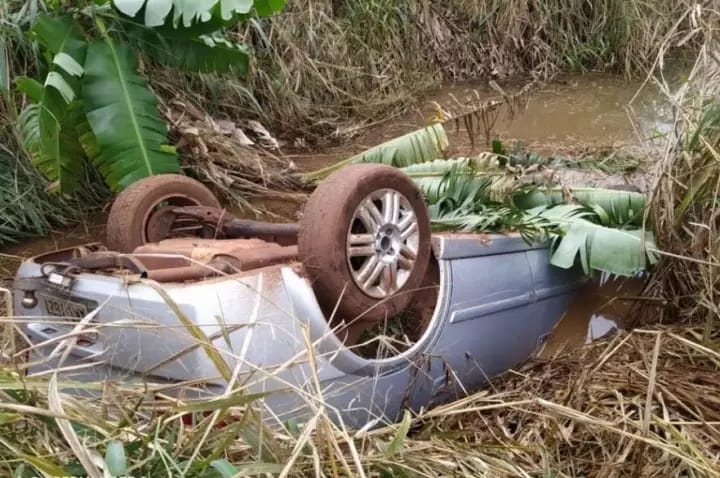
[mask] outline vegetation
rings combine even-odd
[[[167,385],[148,384],[147,388],[82,383],[71,385],[101,393],[98,398],[71,397],[58,390],[67,384],[50,377],[25,378],[6,369],[0,377],[0,474],[15,477],[54,476],[176,476],[226,478],[238,476],[404,476],[473,476],[504,477],[529,476],[717,476],[719,447],[715,431],[720,403],[716,394],[720,354],[700,344],[702,329],[686,328],[640,330],[620,335],[548,361],[536,361],[492,381],[490,389],[416,415],[407,414],[400,424],[361,433],[334,425],[322,407],[302,429],[292,426],[271,430],[260,425],[255,407],[258,396],[243,395],[241,389],[215,400],[185,402],[165,397]],[[183,416],[194,416],[194,423],[184,423]],[[153,393],[158,398],[151,402],[146,398]]]
[[[28,151],[21,145],[18,116],[24,100],[12,94],[12,79],[19,75],[46,80],[49,66],[55,71],[51,83],[61,78],[69,85],[86,82],[53,63],[26,35],[44,9],[50,8],[52,14],[70,13],[83,28],[83,39],[102,42],[106,36],[141,53],[139,79],[159,94],[161,109],[170,121],[170,142],[161,127],[149,150],[160,169],[175,168],[173,148],[162,146],[173,142],[179,146],[180,164],[184,169],[219,188],[233,201],[248,208],[247,197],[296,184],[285,179],[292,163],[263,155],[216,132],[218,125],[186,121],[192,110],[238,123],[253,117],[290,140],[300,136],[299,144],[327,143],[359,131],[358,123],[375,123],[391,116],[446,79],[485,78],[501,80],[527,74],[540,80],[566,70],[603,69],[629,73],[643,71],[664,45],[698,46],[701,38],[686,39],[693,26],[685,2],[604,0],[590,4],[568,0],[520,2],[453,0],[440,4],[426,0],[294,0],[280,15],[246,20],[224,29],[227,42],[213,40],[214,48],[196,41],[198,31],[181,24],[146,27],[143,10],[132,20],[110,8],[107,1],[79,3],[9,0],[0,4],[0,142],[21,162],[29,161]],[[60,187],[52,170],[72,188],[78,175],[59,174],[64,170],[52,164],[51,135],[43,141],[49,154],[40,155],[41,163],[51,169],[51,186]],[[229,58],[239,71],[218,75],[203,75],[196,72],[222,69],[209,50],[234,53]],[[107,178],[120,153],[109,148],[104,173]],[[121,187],[122,172],[109,178],[112,188]],[[37,127],[26,129],[30,140],[42,138]],[[280,3],[263,0],[261,8],[278,9]],[[144,2],[122,2],[130,13]],[[218,5],[214,2],[188,2],[188,12],[193,5]],[[26,121],[39,116],[33,107],[25,115]],[[234,45],[246,44],[250,60]],[[61,144],[83,154],[74,141]],[[142,109],[155,101],[145,94]],[[227,26],[226,22],[208,22],[209,27]],[[246,77],[242,77],[246,63],[253,63]],[[147,168],[141,154],[133,157]],[[245,5],[250,2],[229,2],[225,5]],[[24,125],[38,125],[39,118]],[[38,180],[38,188],[49,186]],[[77,62],[84,72],[85,61]]]
[[[585,272],[600,271],[618,275],[630,276],[645,270],[658,259],[652,231],[643,227],[643,215],[646,205],[645,197],[641,193],[584,188],[566,190],[551,186],[543,174],[518,174],[517,166],[525,162],[537,164],[539,160],[536,156],[483,153],[477,158],[439,159],[450,144],[443,126],[438,123],[376,146],[347,160],[304,175],[305,181],[316,181],[346,164],[367,163],[381,163],[400,168],[413,179],[423,192],[428,203],[432,224],[438,229],[483,232],[519,232],[527,242],[540,242],[550,239],[554,242],[551,264],[570,269],[580,260]]]
[[[253,9],[261,14],[269,14],[284,5],[284,1],[200,2],[114,1],[106,0],[77,5],[67,9],[57,8],[35,18],[28,34],[39,44],[41,81],[24,76],[16,78],[17,86],[32,102],[20,113],[19,122],[25,145],[40,170],[52,181],[51,188],[66,193],[76,191],[86,158],[90,160],[113,190],[117,191],[144,177],[155,174],[180,172],[180,167],[174,148],[167,144],[166,126],[158,110],[157,100],[138,71],[138,59],[133,50],[145,50],[154,61],[199,72],[222,72],[234,69],[243,74],[247,73],[248,55],[242,45],[232,43],[219,35],[219,30],[249,16]]]
[[[674,254],[663,257],[651,288],[655,295],[665,298],[669,303],[663,320],[675,320],[679,317],[704,320],[706,327],[706,340],[719,325],[718,292],[720,285],[718,274],[720,238],[718,234],[720,166],[720,59],[717,52],[718,24],[708,21],[695,33],[708,42],[697,58],[686,85],[677,92],[673,91],[660,79],[656,80],[677,106],[675,134],[668,138],[666,150],[658,165],[658,174],[651,202],[651,220],[656,224],[658,247]]]
[[[250,115],[304,134],[324,137],[349,131],[341,126],[348,117],[374,120],[444,78],[489,73],[508,75],[532,71],[541,76],[569,67],[610,67],[626,71],[655,66],[655,54],[682,44],[700,52],[687,84],[678,91],[667,89],[668,98],[677,108],[675,134],[668,137],[645,216],[623,213],[625,226],[652,227],[660,254],[649,290],[664,307],[661,318],[667,322],[683,318],[703,325],[656,326],[624,333],[547,361],[534,361],[491,382],[491,387],[459,401],[406,417],[400,424],[370,431],[345,430],[331,423],[321,408],[305,428],[265,429],[258,422],[252,406],[259,399],[236,390],[224,399],[186,403],[165,397],[166,385],[158,392],[159,402],[147,402],[148,389],[120,385],[76,384],[83,388],[102,390],[100,398],[71,397],[57,390],[62,386],[48,377],[24,378],[16,349],[4,349],[2,358],[16,360],[0,374],[0,474],[17,477],[107,473],[158,476],[240,476],[267,473],[282,476],[520,476],[565,477],[588,476],[718,476],[720,464],[717,434],[719,381],[717,188],[720,144],[717,2],[612,1],[478,2],[451,0],[445,2],[331,1],[309,2],[298,0],[281,16],[245,25],[234,33],[256,47],[260,68],[254,68],[246,85],[213,77],[171,77],[163,69],[148,72],[149,82],[165,97],[200,95],[210,114],[234,117]],[[12,99],[6,93],[0,108],[4,121],[1,142],[18,178],[25,175],[23,150],[16,143]],[[44,188],[17,179],[7,203],[14,219],[18,197],[37,197],[37,211],[48,211]],[[428,177],[436,184],[463,192],[454,197],[473,197],[443,178],[461,178],[466,187],[484,176],[443,173]],[[28,50],[13,42],[11,62],[21,62]],[[591,212],[594,225],[601,225],[605,208]],[[559,191],[543,191],[542,200],[553,203]],[[354,21],[371,18],[375,28],[364,28]],[[490,185],[501,189],[503,173],[496,174]],[[195,424],[184,424],[180,416],[194,414]],[[9,32],[6,17],[0,15],[4,35]],[[660,74],[648,77],[664,87]]]
[[[189,90],[202,95],[212,115],[254,116],[277,132],[300,134],[309,142],[326,142],[358,131],[357,122],[375,123],[416,102],[421,95],[447,81],[470,79],[491,79],[499,81],[526,76],[543,81],[562,71],[599,70],[641,75],[651,67],[662,47],[679,44],[693,27],[687,12],[695,2],[660,0],[604,0],[589,2],[571,0],[491,1],[463,0],[296,0],[280,15],[239,28],[236,33],[255,47],[257,64],[243,85],[223,80],[188,78],[188,87],[166,78],[162,83],[173,96]],[[682,47],[698,47],[700,39],[694,38]]]
[[[50,235],[53,227],[70,225],[83,217],[87,212],[104,204],[108,194],[102,187],[88,188],[73,199],[61,198],[52,195],[40,186],[43,180],[35,170],[22,162],[18,162],[10,155],[0,152],[0,244],[13,242],[29,236],[42,237]],[[84,182],[102,185],[95,178],[88,179]]]

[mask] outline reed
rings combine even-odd
[[[261,397],[244,393],[241,386],[234,386],[224,398],[187,401],[171,398],[169,384],[72,383],[49,376],[23,377],[21,364],[4,366],[0,371],[0,473],[4,476],[103,476],[103,467],[109,475],[215,477],[246,476],[414,476],[563,477],[592,476],[681,476],[714,477],[720,470],[720,401],[715,390],[720,374],[720,354],[702,345],[703,329],[677,325],[625,333],[549,360],[534,360],[491,381],[488,388],[449,404],[405,416],[401,423],[358,432],[334,424],[322,405],[301,429],[294,426],[267,428],[257,419]],[[70,387],[95,394],[93,398],[68,395],[61,390]],[[194,424],[183,423],[182,416],[194,416]],[[720,339],[716,329],[711,338]]]
[[[718,39],[720,28],[717,21],[696,16],[694,20],[698,26],[689,40],[702,44],[686,82],[678,88],[671,88],[660,74],[651,78],[664,92],[675,111],[675,132],[666,138],[663,154],[657,166],[651,201],[651,218],[656,227],[658,247],[670,253],[665,255],[658,266],[649,290],[669,303],[662,320],[684,319],[704,322],[707,339],[718,325],[719,260],[720,245],[718,196],[720,192],[720,55]]]
[[[164,94],[198,97],[212,115],[259,119],[284,139],[301,136],[310,144],[334,142],[357,130],[358,123],[370,124],[387,119],[416,103],[424,94],[445,82],[470,79],[507,80],[525,76],[545,81],[559,72],[597,70],[640,76],[651,67],[661,48],[672,46],[673,50],[694,27],[686,14],[690,2],[638,0],[557,0],[507,1],[451,0],[440,2],[425,0],[300,0],[289,2],[284,12],[261,22],[251,22],[235,33],[255,50],[252,72],[245,83],[230,77],[186,76],[180,81],[175,73],[159,71],[151,72]],[[686,50],[699,47],[697,37],[681,44]],[[704,14],[713,15],[711,7]]]

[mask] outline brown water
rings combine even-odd
[[[563,77],[548,86],[533,87],[520,106],[525,108],[512,108],[505,104],[499,105],[488,118],[492,123],[491,137],[499,137],[506,145],[520,140],[529,149],[546,154],[564,154],[599,148],[625,148],[646,152],[653,147],[654,138],[670,129],[668,108],[651,88],[646,88],[638,93],[639,83],[603,74]],[[474,109],[481,105],[501,99],[499,92],[483,83],[464,83],[448,86],[420,103],[419,107],[386,124],[365,128],[351,143],[322,152],[294,154],[292,158],[300,170],[307,171],[323,167],[382,142],[427,124],[430,116],[436,111],[434,101],[454,115]],[[637,280],[624,283],[612,281],[600,287],[596,282],[587,286],[578,296],[542,351],[542,355],[554,354],[567,347],[575,347],[626,325],[630,302],[620,297],[639,293]],[[102,240],[104,236],[104,217],[100,216],[88,224],[57,232],[48,238],[26,241],[0,251],[0,276],[11,274],[21,258],[56,249]],[[454,154],[467,155],[488,148],[482,130],[472,142],[466,132],[449,127],[448,131]],[[567,176],[569,184],[604,185],[622,180],[641,185],[643,177],[620,178],[593,171]],[[289,204],[268,199],[262,205],[275,213],[273,220],[294,221],[299,204]],[[511,85],[506,89],[510,94],[521,89],[522,85]]]
[[[556,327],[553,333],[545,343],[539,353],[540,357],[549,358],[555,355],[605,337],[623,329],[633,327],[632,313],[634,308],[638,303],[644,284],[643,279],[631,278],[627,279],[615,278],[601,284],[597,278],[589,282],[582,288],[572,300],[570,306]]]
[[[508,147],[519,141],[528,149],[545,154],[571,154],[604,148],[616,150],[626,148],[634,152],[648,150],[656,146],[659,137],[671,129],[670,109],[652,86],[641,87],[641,83],[606,74],[586,74],[588,75],[562,77],[550,85],[529,87],[529,91],[514,108],[505,103],[495,106],[494,113],[486,115],[491,125],[489,137],[501,139]],[[503,102],[500,93],[485,83],[471,82],[447,86],[435,94],[420,102],[419,106],[396,119],[382,125],[364,128],[351,144],[318,153],[292,155],[300,170],[308,171],[320,168],[380,143],[428,124],[436,109],[435,102],[454,116],[493,102]],[[447,125],[452,152],[456,155],[467,155],[488,149],[484,127],[479,128],[472,142],[464,128],[457,132],[454,126]],[[506,86],[508,96],[522,90],[523,84]]]

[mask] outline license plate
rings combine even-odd
[[[49,315],[68,318],[83,318],[97,306],[95,302],[86,300],[53,296],[43,296],[45,309]]]

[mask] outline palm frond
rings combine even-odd
[[[657,261],[657,250],[651,232],[640,228],[624,229],[603,226],[588,219],[589,214],[586,208],[575,205],[554,206],[540,212],[535,216],[547,220],[548,226],[556,228],[551,234],[555,239],[555,247],[551,257],[551,263],[557,267],[572,268],[579,259],[584,271],[588,274],[592,269],[622,276],[631,276],[646,269]]]
[[[438,123],[412,132],[383,143],[345,160],[322,169],[308,173],[303,176],[307,182],[313,182],[323,179],[333,172],[349,164],[368,163],[386,164],[396,167],[405,167],[415,164],[433,161],[439,158],[449,145],[447,135],[442,125]]]
[[[469,159],[434,162],[405,168],[424,193],[428,202],[432,224],[434,228],[481,232],[518,232],[528,243],[552,239],[554,243],[551,264],[568,269],[579,260],[585,272],[596,270],[618,275],[628,276],[644,270],[656,260],[656,251],[651,234],[634,224],[641,216],[646,203],[643,195],[631,192],[585,188],[573,190],[568,198],[560,190],[527,189],[525,185],[522,192],[512,192],[519,184],[505,174],[493,174],[486,171],[477,171]],[[565,203],[571,198],[578,203]]]
[[[647,201],[643,194],[634,192],[596,188],[573,188],[565,190],[560,188],[547,189],[547,190],[535,188],[530,190],[517,193],[512,198],[514,204],[521,209],[530,209],[543,206],[547,207],[574,201],[594,211],[597,215],[602,224],[609,225],[635,224],[639,226],[642,222],[642,214],[645,209]]]
[[[137,180],[154,174],[175,173],[181,171],[175,150],[168,147],[166,126],[157,109],[157,100],[154,94],[149,90],[145,81],[137,72],[137,61],[128,45],[116,42],[105,34],[104,39],[90,44],[87,53],[82,94],[88,122],[100,148],[99,154],[93,161],[113,191],[121,190]]]

